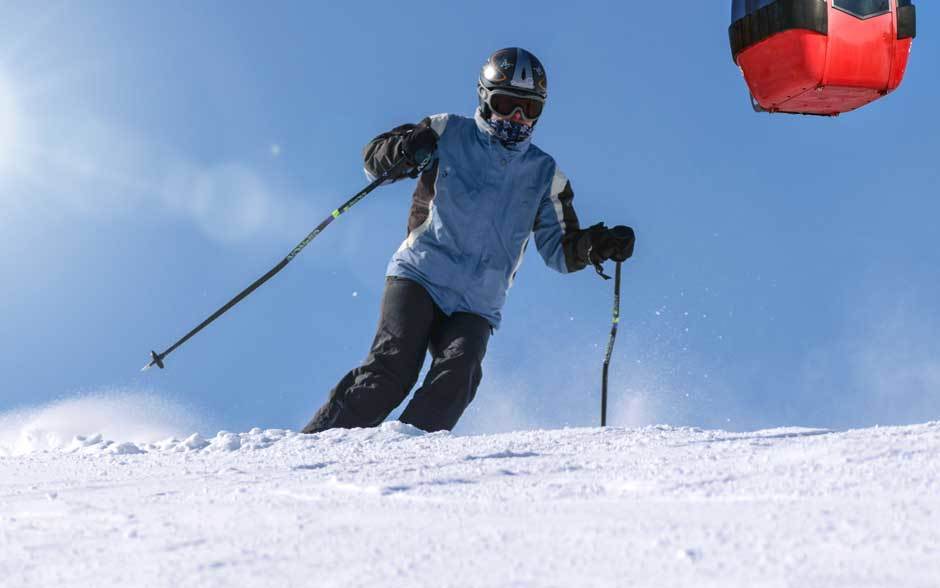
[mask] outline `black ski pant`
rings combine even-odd
[[[482,377],[482,364],[491,330],[488,320],[471,313],[444,314],[421,285],[405,278],[388,277],[383,295],[379,324],[370,352],[362,364],[345,375],[331,392],[328,400],[303,429],[302,433],[315,433],[333,428],[373,427],[379,425],[407,396],[417,380],[427,352],[431,353],[432,363],[424,381],[402,413],[400,420],[428,432],[452,429],[473,398]]]

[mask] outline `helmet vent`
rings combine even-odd
[[[526,50],[516,47],[499,50],[492,54],[483,67],[478,81],[481,86],[489,91],[500,89],[519,91],[524,94],[534,94],[543,100],[547,98],[547,83],[545,69],[537,58]]]

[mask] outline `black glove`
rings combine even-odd
[[[406,159],[406,164],[412,168],[416,168],[426,161],[436,151],[438,140],[438,136],[436,132],[426,124],[418,124],[409,134],[405,136],[401,143],[402,151]]]
[[[635,243],[635,235],[633,229],[627,226],[619,225],[612,228],[607,228],[601,223],[590,228],[591,234],[591,245],[589,256],[590,262],[596,266],[607,260],[612,260],[616,262],[623,262],[632,256]]]

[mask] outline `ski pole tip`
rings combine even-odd
[[[147,371],[150,368],[155,365],[162,369],[166,368],[162,360],[162,356],[157,354],[153,349],[151,352],[151,361],[142,368],[141,372]]]

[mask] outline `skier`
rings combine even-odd
[[[332,428],[377,427],[407,396],[416,382],[427,352],[433,361],[424,381],[402,413],[399,420],[429,432],[452,429],[474,396],[482,376],[481,366],[490,336],[500,323],[501,309],[532,234],[545,264],[562,273],[578,271],[592,264],[600,274],[603,260],[624,261],[633,254],[634,231],[625,225],[607,229],[602,222],[582,230],[574,209],[572,187],[551,156],[532,144],[530,139],[547,99],[547,77],[541,62],[525,49],[509,48],[494,52],[484,64],[478,82],[479,105],[473,119],[451,114],[433,115],[416,124],[405,124],[375,138],[364,148],[365,172],[373,180],[404,159],[404,164],[394,171],[393,179],[418,178],[408,220],[408,235],[389,262],[378,327],[367,359],[340,379],[328,399],[302,431],[312,434]]]

